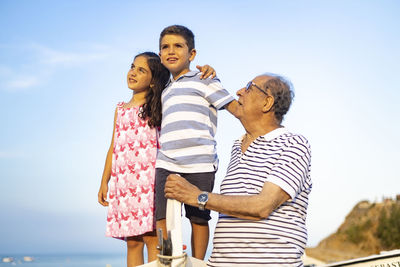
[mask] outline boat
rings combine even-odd
[[[25,262],[30,262],[34,261],[33,257],[29,256],[24,256],[23,259]]]
[[[369,256],[350,260],[343,261],[322,265],[317,267],[336,267],[340,266],[353,267],[395,267],[400,266],[400,249],[389,251],[384,251],[379,254]]]
[[[162,238],[162,233],[159,232],[159,243],[160,253],[157,260],[151,262],[146,264],[140,265],[140,267],[206,267],[206,263],[203,261],[189,256],[183,251],[182,232],[181,202],[176,200],[168,199],[167,204],[166,224],[168,235],[167,241]],[[310,262],[304,262],[305,266],[314,267],[336,267],[340,266],[353,267],[400,267],[400,249],[389,251],[384,251],[377,255],[373,255],[365,257],[349,260],[331,263],[326,264],[320,261],[315,260]]]
[[[11,257],[3,257],[2,260],[2,262],[7,263],[13,262],[15,260]]]
[[[206,267],[206,263],[203,261],[193,257],[187,255],[183,250],[182,231],[181,202],[171,199],[167,199],[166,225],[168,236],[167,240],[164,240],[162,236],[162,232],[159,232],[159,245],[160,253],[157,260],[151,262],[146,264],[140,265],[140,267]]]

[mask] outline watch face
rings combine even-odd
[[[207,194],[200,194],[198,197],[198,201],[201,202],[205,202],[208,198]]]

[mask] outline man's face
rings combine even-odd
[[[252,84],[246,88],[246,86],[237,91],[239,107],[239,113],[238,115],[241,120],[243,119],[248,120],[258,119],[260,114],[263,113],[263,107],[264,103],[263,99],[267,98],[267,93],[264,88],[264,84],[271,78],[267,76],[258,76],[252,80]]]
[[[162,38],[160,46],[160,56],[162,64],[169,70],[175,79],[184,74],[190,71],[190,63],[194,58],[196,54],[195,48],[189,51],[186,41],[182,36],[173,34],[167,34]]]

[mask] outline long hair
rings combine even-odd
[[[170,78],[170,72],[162,64],[160,59],[158,55],[152,52],[145,52],[139,54],[135,56],[135,59],[140,56],[146,57],[148,65],[151,71],[152,77],[151,84],[153,84],[148,91],[146,98],[146,103],[142,107],[139,113],[139,117],[143,119],[148,119],[148,125],[151,127],[161,127],[162,112],[161,99],[161,94]]]

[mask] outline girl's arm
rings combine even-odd
[[[110,146],[107,155],[104,168],[102,177],[101,184],[98,194],[98,201],[101,205],[106,206],[109,204],[107,200],[108,187],[108,183],[110,179],[111,175],[112,162],[112,158],[114,145],[114,135],[116,122],[117,114],[117,109],[116,107],[114,118],[114,122],[112,138]]]

